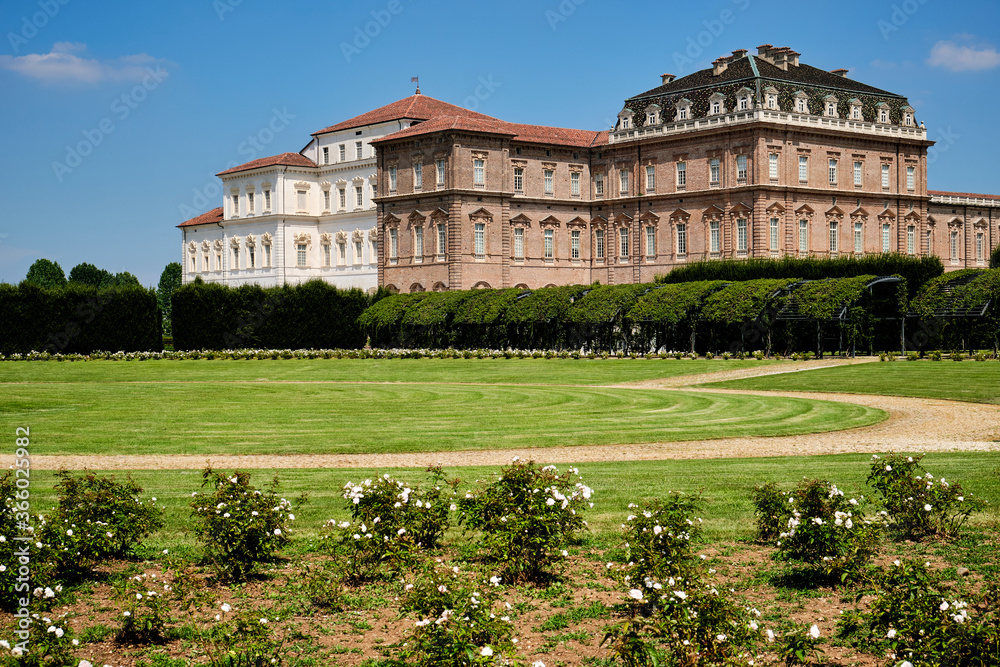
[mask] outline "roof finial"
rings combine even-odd
[[[421,93],[419,85],[419,77],[417,76],[415,77],[411,77],[411,83],[416,83],[417,85],[415,93],[416,95],[420,95]]]

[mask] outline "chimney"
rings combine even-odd
[[[745,49],[737,49],[732,52],[732,56],[729,60],[734,61],[744,57],[749,51]]]
[[[842,77],[846,78],[846,76],[849,70],[844,68],[839,68],[841,69],[836,69],[831,71],[831,73],[836,75]]]
[[[713,76],[718,76],[726,70],[728,66],[728,61],[727,57],[723,56],[713,61]]]
[[[799,58],[800,54],[789,48],[785,47],[787,55],[789,61],[793,66],[798,67],[799,65]]]
[[[675,75],[666,73],[661,75],[661,85],[671,83],[675,79]]]

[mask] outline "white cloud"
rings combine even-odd
[[[1000,54],[994,47],[983,44],[976,44],[972,35],[956,35],[959,41],[947,40],[941,40],[935,43],[931,50],[927,63],[932,66],[945,68],[954,71],[981,70],[991,69],[1000,65]]]
[[[70,82],[93,84],[109,81],[116,82],[139,82],[148,74],[147,68],[164,67],[170,64],[168,61],[143,54],[130,55],[111,60],[102,60],[87,57],[87,48],[85,44],[78,43],[60,42],[55,44],[50,53],[19,56],[0,55],[0,69],[10,70],[49,83],[61,83]]]

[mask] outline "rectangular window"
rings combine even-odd
[[[210,261],[208,253],[203,255],[202,270],[206,272],[210,270],[210,266],[209,261]]]
[[[806,156],[799,156],[798,172],[798,176],[800,183],[808,183],[808,168],[809,158]]]
[[[524,229],[520,227],[514,228],[514,259],[524,259]]]
[[[747,155],[737,155],[737,179],[738,183],[745,183],[747,178]]]
[[[231,269],[232,270],[239,270],[239,256],[240,254],[238,245],[232,248],[233,263]]]
[[[808,253],[808,220],[799,220],[798,239],[798,248],[800,253]]]
[[[363,208],[363,186],[355,186],[356,202],[356,208]]]
[[[952,231],[950,235],[950,258],[953,263],[957,263],[959,261],[958,242],[958,231]]]
[[[882,252],[886,253],[890,252],[891,232],[891,228],[888,223],[884,223],[881,228],[882,244]]]
[[[838,181],[838,176],[837,172],[838,162],[836,159],[829,159],[829,184],[835,186],[837,185]]]
[[[270,190],[264,190],[264,208],[265,212],[269,212],[271,208],[271,194]]]
[[[271,262],[271,245],[264,245],[264,263],[265,267],[271,267],[272,263]]]
[[[363,157],[363,142],[357,141],[355,143],[356,159],[360,161]]]
[[[571,230],[571,251],[570,255],[572,260],[580,260],[580,242],[581,234],[580,230]]]
[[[854,161],[854,170],[853,174],[854,178],[854,185],[857,187],[861,187],[863,184],[863,162],[859,161]]]
[[[915,188],[915,166],[907,166],[906,171],[906,183],[908,191],[913,191]]]
[[[422,163],[418,162],[413,165],[414,177],[414,189],[417,190],[422,189]]]
[[[248,214],[254,214],[254,206],[255,194],[252,192],[247,192],[247,210]]]
[[[712,158],[710,161],[710,183],[717,186],[720,182],[720,158]]]
[[[679,223],[677,226],[677,254],[682,256],[687,254],[686,223]]]
[[[446,226],[440,223],[437,227],[438,234],[437,247],[437,256],[443,258],[446,254],[447,241],[446,232]]]
[[[553,259],[554,247],[554,229],[544,229],[544,259]]]
[[[854,222],[854,252],[860,255],[863,251],[863,222]]]
[[[571,196],[580,196],[580,172],[572,172],[571,175]]]
[[[339,261],[341,266],[346,266],[346,243],[338,243],[339,253]]]
[[[710,222],[710,253],[720,253],[720,224],[717,220]]]
[[[554,188],[553,184],[554,178],[554,172],[551,170],[544,170],[544,194],[554,194]]]
[[[686,188],[686,163],[683,161],[677,163],[676,167],[677,179],[677,189],[681,190]]]
[[[397,189],[397,166],[389,166],[389,190],[394,193]]]
[[[307,211],[307,191],[303,190],[296,190],[297,204],[297,211]]]
[[[390,259],[394,259],[398,258],[398,229],[394,228],[389,230],[390,239],[389,240],[389,255]]]
[[[769,246],[771,251],[778,251],[780,246],[780,222],[778,218],[773,217],[770,219],[769,240]]]
[[[915,254],[915,226],[907,226],[907,253],[911,255]],[[980,240],[981,240],[981,233],[980,236]]]
[[[328,243],[323,245],[324,257],[324,266],[331,267],[331,247]]]
[[[517,192],[523,192],[523,186],[524,168],[514,168],[514,190]]]
[[[602,261],[605,259],[605,232],[602,230],[595,230],[595,258]]]
[[[482,159],[476,159],[474,162],[474,184],[482,188],[485,184],[485,167],[484,169],[485,161]]]
[[[888,190],[890,187],[890,173],[891,167],[889,163],[882,163],[881,168],[881,186],[884,190]]]
[[[829,252],[832,254],[839,252],[838,233],[839,231],[837,222],[831,222],[829,226]]]
[[[982,263],[984,260],[984,232],[976,232],[976,258],[977,262]],[[908,239],[910,234],[913,229],[913,227],[908,227]]]
[[[423,227],[414,227],[414,251],[415,261],[420,262],[422,259],[424,253],[423,246]]]
[[[256,268],[255,255],[255,246],[248,246],[248,268]]]
[[[655,182],[655,166],[649,164],[646,168],[646,188],[647,192],[655,192],[656,185]]]
[[[620,183],[620,194],[627,195],[629,191],[629,171],[626,169],[619,169]]]
[[[341,162],[346,161],[346,144],[339,144],[339,161]]]
[[[363,241],[354,241],[355,253],[355,264],[361,264],[363,259]]]
[[[323,191],[324,201],[324,211],[330,211],[331,205],[331,194],[328,189]]]
[[[346,188],[339,188],[338,192],[339,196],[339,208],[342,210],[346,209]]]
[[[772,180],[778,180],[778,155],[773,153],[769,155],[769,178]]]
[[[297,267],[306,267],[307,257],[307,244],[297,244]]]
[[[329,147],[325,147],[322,149],[323,157],[323,164],[329,164]]]
[[[620,239],[619,254],[620,258],[627,258],[629,255],[629,231],[626,227],[619,230],[619,241]]]
[[[231,205],[232,217],[235,218],[239,217],[239,195],[234,193],[231,197]]]
[[[477,257],[481,257],[485,256],[485,223],[476,223],[474,229],[474,252]]]
[[[932,255],[934,254],[933,243],[933,233],[930,229],[926,232],[926,236],[927,254]]]
[[[655,227],[651,226],[646,226],[646,254],[647,258],[652,258],[656,256],[656,242]]]
[[[737,220],[737,251],[745,253],[747,250],[747,220],[741,218]]]
[[[437,171],[437,186],[445,186],[446,166],[446,161],[443,159],[439,159],[436,161]]]
[[[595,195],[598,197],[603,197],[604,191],[604,178],[602,174],[595,175]]]

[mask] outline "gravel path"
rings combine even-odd
[[[801,362],[792,367],[769,366],[699,375],[691,375],[617,386],[707,392],[799,397],[859,404],[886,410],[890,418],[878,424],[844,431],[785,437],[729,438],[705,441],[566,447],[552,448],[406,454],[191,456],[33,456],[31,463],[34,469],[144,470],[149,469],[201,469],[209,462],[215,468],[356,468],[423,467],[435,463],[446,467],[507,464],[512,457],[535,458],[550,463],[566,463],[734,457],[753,457],[895,451],[1000,451],[1000,406],[930,399],[850,394],[748,391],[695,388],[693,384],[800,371],[839,365],[871,362],[867,359]],[[11,456],[0,457],[0,466],[13,464]]]

